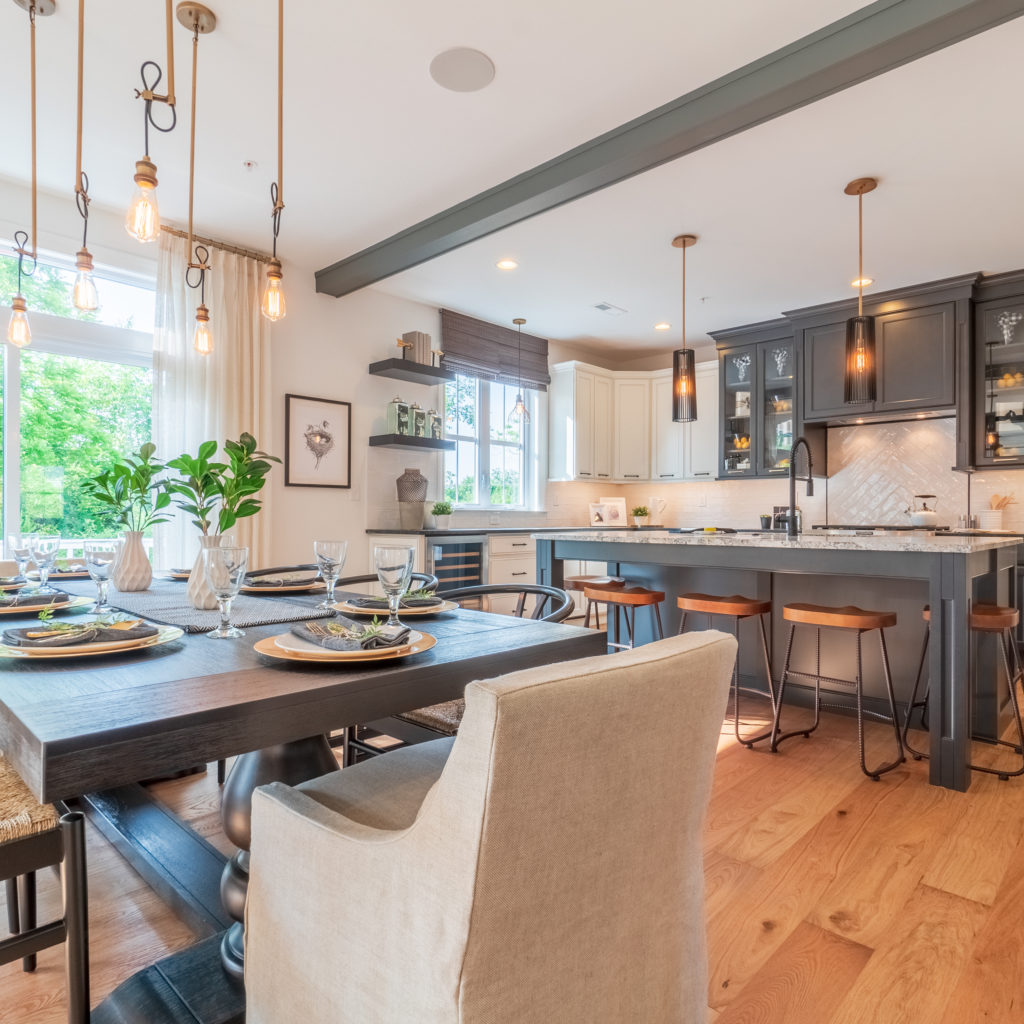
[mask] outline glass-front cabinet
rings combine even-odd
[[[978,411],[978,426],[976,442],[976,458],[979,465],[1006,466],[1024,466],[1024,301],[1019,298],[1009,301],[999,300],[979,303],[976,309],[976,354],[982,406]]]
[[[720,478],[781,476],[788,472],[790,451],[797,433],[796,427],[795,348],[791,334],[779,334],[773,338],[742,346],[720,348],[721,409],[720,420]]]

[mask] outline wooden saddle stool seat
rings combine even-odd
[[[609,641],[609,646],[622,649],[632,649],[635,644],[635,616],[637,607],[648,607],[653,609],[657,639],[664,639],[664,634],[660,612],[660,604],[667,598],[664,592],[652,590],[643,587],[618,584],[609,587],[586,583],[583,590],[588,602],[601,602],[608,605],[609,617],[614,609],[615,642]],[[628,644],[618,643],[618,614],[622,608],[628,639]]]
[[[852,686],[855,690],[860,766],[864,774],[876,781],[885,773],[892,770],[906,760],[895,700],[884,630],[897,624],[896,612],[867,610],[854,606],[833,607],[806,603],[792,603],[784,606],[783,618],[790,623],[785,662],[780,684],[771,737],[771,751],[777,752],[779,743],[795,735],[808,736],[820,726],[821,681],[835,685]],[[821,676],[821,631],[824,627],[854,632],[856,636],[856,677],[852,680]],[[866,710],[863,705],[863,675],[862,638],[865,632],[878,630],[881,660],[890,712],[889,717]],[[815,683],[815,699],[814,722],[810,728],[781,733],[781,718],[786,682],[792,676],[813,679]],[[895,760],[870,769],[866,766],[863,721],[866,716],[891,723],[897,748]],[[814,673],[798,672],[790,667],[795,628],[799,625],[815,626],[816,632],[816,664]]]
[[[566,591],[585,592],[586,585],[610,588],[625,587],[625,578],[613,576],[581,575],[579,576],[571,576],[563,578],[563,586]],[[600,605],[596,601],[589,599],[587,601],[584,622],[584,628],[590,628],[591,617],[592,611],[596,618],[595,629],[601,630],[600,611]]]

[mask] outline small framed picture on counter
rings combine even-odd
[[[604,505],[606,512],[606,524],[615,527],[624,527],[628,525],[626,510],[626,503],[624,497],[601,497],[600,502]]]

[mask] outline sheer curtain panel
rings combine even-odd
[[[262,267],[257,260],[211,247],[211,271],[207,272],[206,299],[214,341],[213,353],[206,357],[194,351],[192,338],[199,291],[186,287],[187,241],[164,231],[159,241],[154,348],[153,436],[159,458],[170,459],[185,451],[194,455],[202,442],[215,439],[221,447],[227,438],[237,439],[244,430],[254,435],[262,448],[275,454],[271,406],[269,326],[259,312]],[[197,530],[184,513],[176,512],[173,521],[154,528],[154,562],[159,567],[189,567],[198,552]],[[250,567],[263,566],[269,547],[271,509],[266,504],[257,516],[241,520],[232,530],[238,544],[250,547]]]

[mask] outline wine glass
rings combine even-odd
[[[109,578],[121,544],[120,539],[108,540],[85,540],[84,545],[84,558],[89,575],[97,587],[97,599],[91,611],[95,613],[108,612],[111,608],[108,602]]]
[[[325,581],[327,589],[325,599],[317,607],[327,609],[333,608],[335,586],[345,562],[347,554],[347,541],[337,541],[322,540],[314,542],[314,552],[321,576]]]
[[[16,562],[19,576],[25,577],[28,563],[32,560],[32,547],[37,535],[34,533],[10,534],[8,540],[8,549],[11,556]]]
[[[220,611],[221,621],[220,626],[206,635],[211,638],[231,638],[245,636],[243,631],[230,625],[231,603],[238,593],[246,574],[248,555],[248,547],[221,547],[203,548],[204,569],[207,580],[217,599]]]
[[[52,569],[61,544],[61,537],[57,535],[43,535],[39,534],[34,536],[31,547],[31,554],[39,571],[40,581],[39,592],[48,593],[57,593],[48,583],[49,574]]]
[[[399,627],[403,626],[398,617],[398,611],[402,594],[407,591],[413,568],[414,548],[406,546],[391,546],[379,545],[374,547],[374,562],[379,582],[387,597],[389,605],[389,617],[386,625]]]

